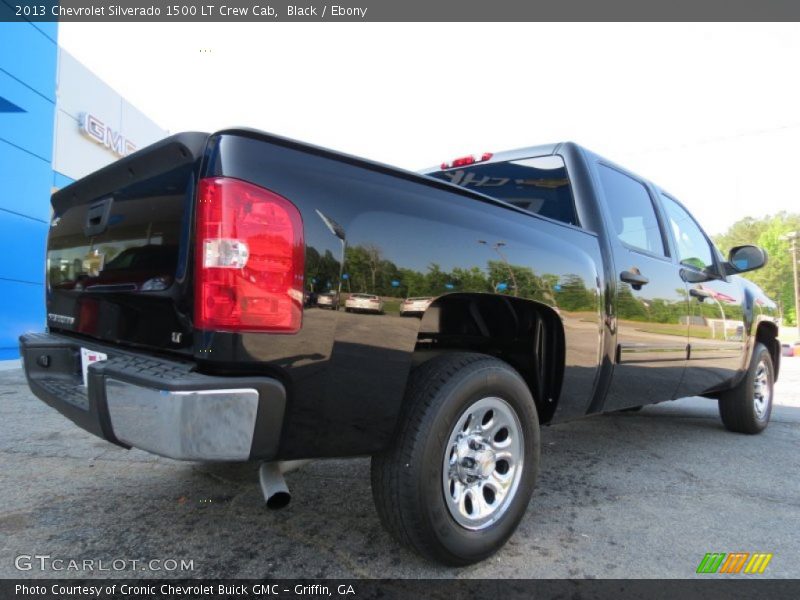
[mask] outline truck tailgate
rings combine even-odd
[[[201,133],[184,133],[170,137],[118,161],[56,192],[52,198],[53,216],[47,242],[47,320],[49,329],[120,344],[186,353],[191,351],[191,321],[192,289],[190,276],[192,209],[200,162],[208,135]]]

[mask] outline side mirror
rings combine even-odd
[[[763,249],[752,245],[743,245],[731,249],[729,253],[728,262],[725,269],[730,273],[741,273],[755,270],[764,266],[767,262],[767,254]]]

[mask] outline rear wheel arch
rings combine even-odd
[[[552,307],[537,301],[501,295],[477,293],[455,293],[439,297],[430,305],[422,317],[412,362],[416,366],[445,352],[476,352],[503,360],[520,374],[528,386],[535,400],[540,422],[549,422],[556,410],[564,373],[565,355],[565,339],[563,323],[559,315]]]

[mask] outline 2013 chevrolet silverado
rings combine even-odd
[[[572,142],[462,158],[420,175],[252,130],[237,129],[208,134],[180,133],[137,152],[54,193],[47,251],[47,332],[21,336],[21,351],[29,385],[37,396],[83,428],[115,444],[178,459],[202,461],[261,461],[260,479],[268,504],[281,505],[289,500],[281,474],[294,460],[371,455],[373,495],[381,521],[398,540],[429,558],[454,566],[480,561],[499,549],[516,529],[530,501],[539,464],[540,425],[692,395],[717,399],[724,426],[736,432],[758,433],[769,421],[780,357],[775,304],[754,285],[736,274],[762,267],[767,256],[753,245],[736,248],[724,259],[686,209],[664,190]],[[304,299],[321,294],[379,296],[383,314],[322,310]],[[398,306],[407,297],[432,297],[420,319],[399,318]]]

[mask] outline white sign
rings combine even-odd
[[[89,113],[82,113],[80,121],[80,127],[81,133],[91,140],[105,147],[118,156],[123,157],[133,152],[137,149],[136,145],[120,134],[112,129],[99,119]]]

